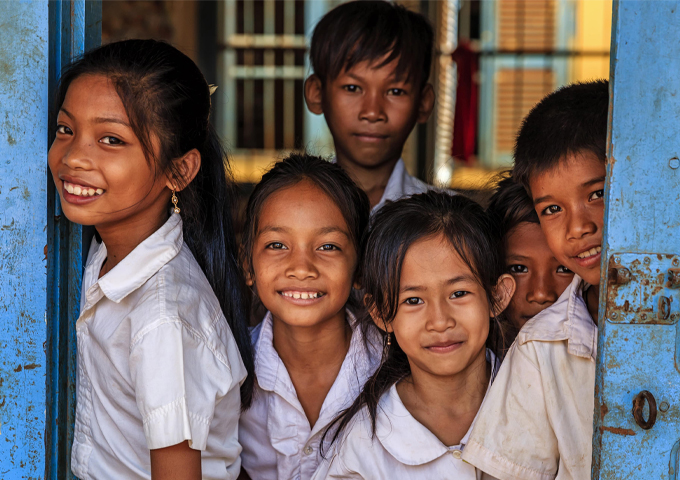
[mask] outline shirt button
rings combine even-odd
[[[313,453],[313,447],[309,446],[307,446],[304,450],[305,455],[309,455]]]
[[[460,450],[452,450],[452,454],[456,459],[460,459],[462,454]]]

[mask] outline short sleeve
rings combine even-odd
[[[464,450],[463,459],[483,471],[501,480],[551,480],[555,478],[558,467],[559,457],[556,437],[548,414],[541,375],[532,341],[520,346],[516,342],[506,357],[482,405],[469,441]]]
[[[131,345],[129,364],[138,407],[142,416],[144,431],[149,449],[165,448],[188,440],[191,448],[205,451],[211,423],[216,405],[232,387],[233,379],[227,358],[204,337],[180,319],[165,319],[140,333]],[[234,422],[238,421],[239,411],[235,411]]]

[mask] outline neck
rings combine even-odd
[[[374,167],[365,167],[351,160],[341,152],[337,151],[337,164],[344,169],[357,184],[368,196],[371,208],[378,204],[381,200],[390,177],[400,157],[384,162]]]
[[[464,370],[454,375],[448,376],[437,376],[413,367],[410,379],[397,385],[407,394],[401,396],[403,401],[404,397],[408,398],[415,409],[426,409],[432,412],[440,412],[443,416],[456,418],[468,415],[474,416],[479,409],[486,393],[490,379],[490,366],[486,360],[486,349],[484,348],[471,364]],[[407,404],[407,409],[411,410]]]
[[[155,217],[156,222],[149,222],[149,215],[128,217],[124,222],[117,222],[113,224],[104,224],[95,226],[96,229],[107,249],[107,257],[103,266],[100,272],[100,277],[112,269],[141,243],[155,232],[166,222],[169,217],[166,206],[162,204],[162,208]]]
[[[288,324],[273,316],[273,341],[274,347],[289,372],[294,371],[324,371],[330,366],[342,364],[349,348],[352,332],[351,328],[345,319],[345,310],[343,309],[336,315],[328,320],[312,326],[297,326]]]

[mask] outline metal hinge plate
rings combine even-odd
[[[680,316],[680,254],[636,253],[614,253],[609,259],[607,294],[607,320],[614,323],[641,324],[675,324]]]

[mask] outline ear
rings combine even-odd
[[[495,288],[494,289],[494,296],[496,300],[496,305],[492,310],[491,314],[495,317],[504,311],[509,304],[515,291],[516,287],[515,279],[509,274],[502,274],[499,278]]]
[[[304,96],[307,107],[309,111],[317,115],[323,114],[322,102],[323,98],[323,86],[320,78],[316,74],[312,74],[304,83]]]
[[[378,314],[376,309],[373,304],[372,306],[371,297],[368,293],[364,297],[363,301],[371,318],[376,326],[381,330],[388,333],[392,333],[393,329],[391,324],[384,321]]]
[[[168,178],[166,184],[169,189],[177,191],[180,191],[190,184],[197,174],[201,165],[201,154],[197,149],[193,149],[175,161],[175,165],[180,178]]]
[[[425,123],[429,118],[431,114],[434,107],[435,101],[435,95],[433,87],[429,82],[423,88],[420,95],[420,102],[419,106],[418,111],[417,123]]]

